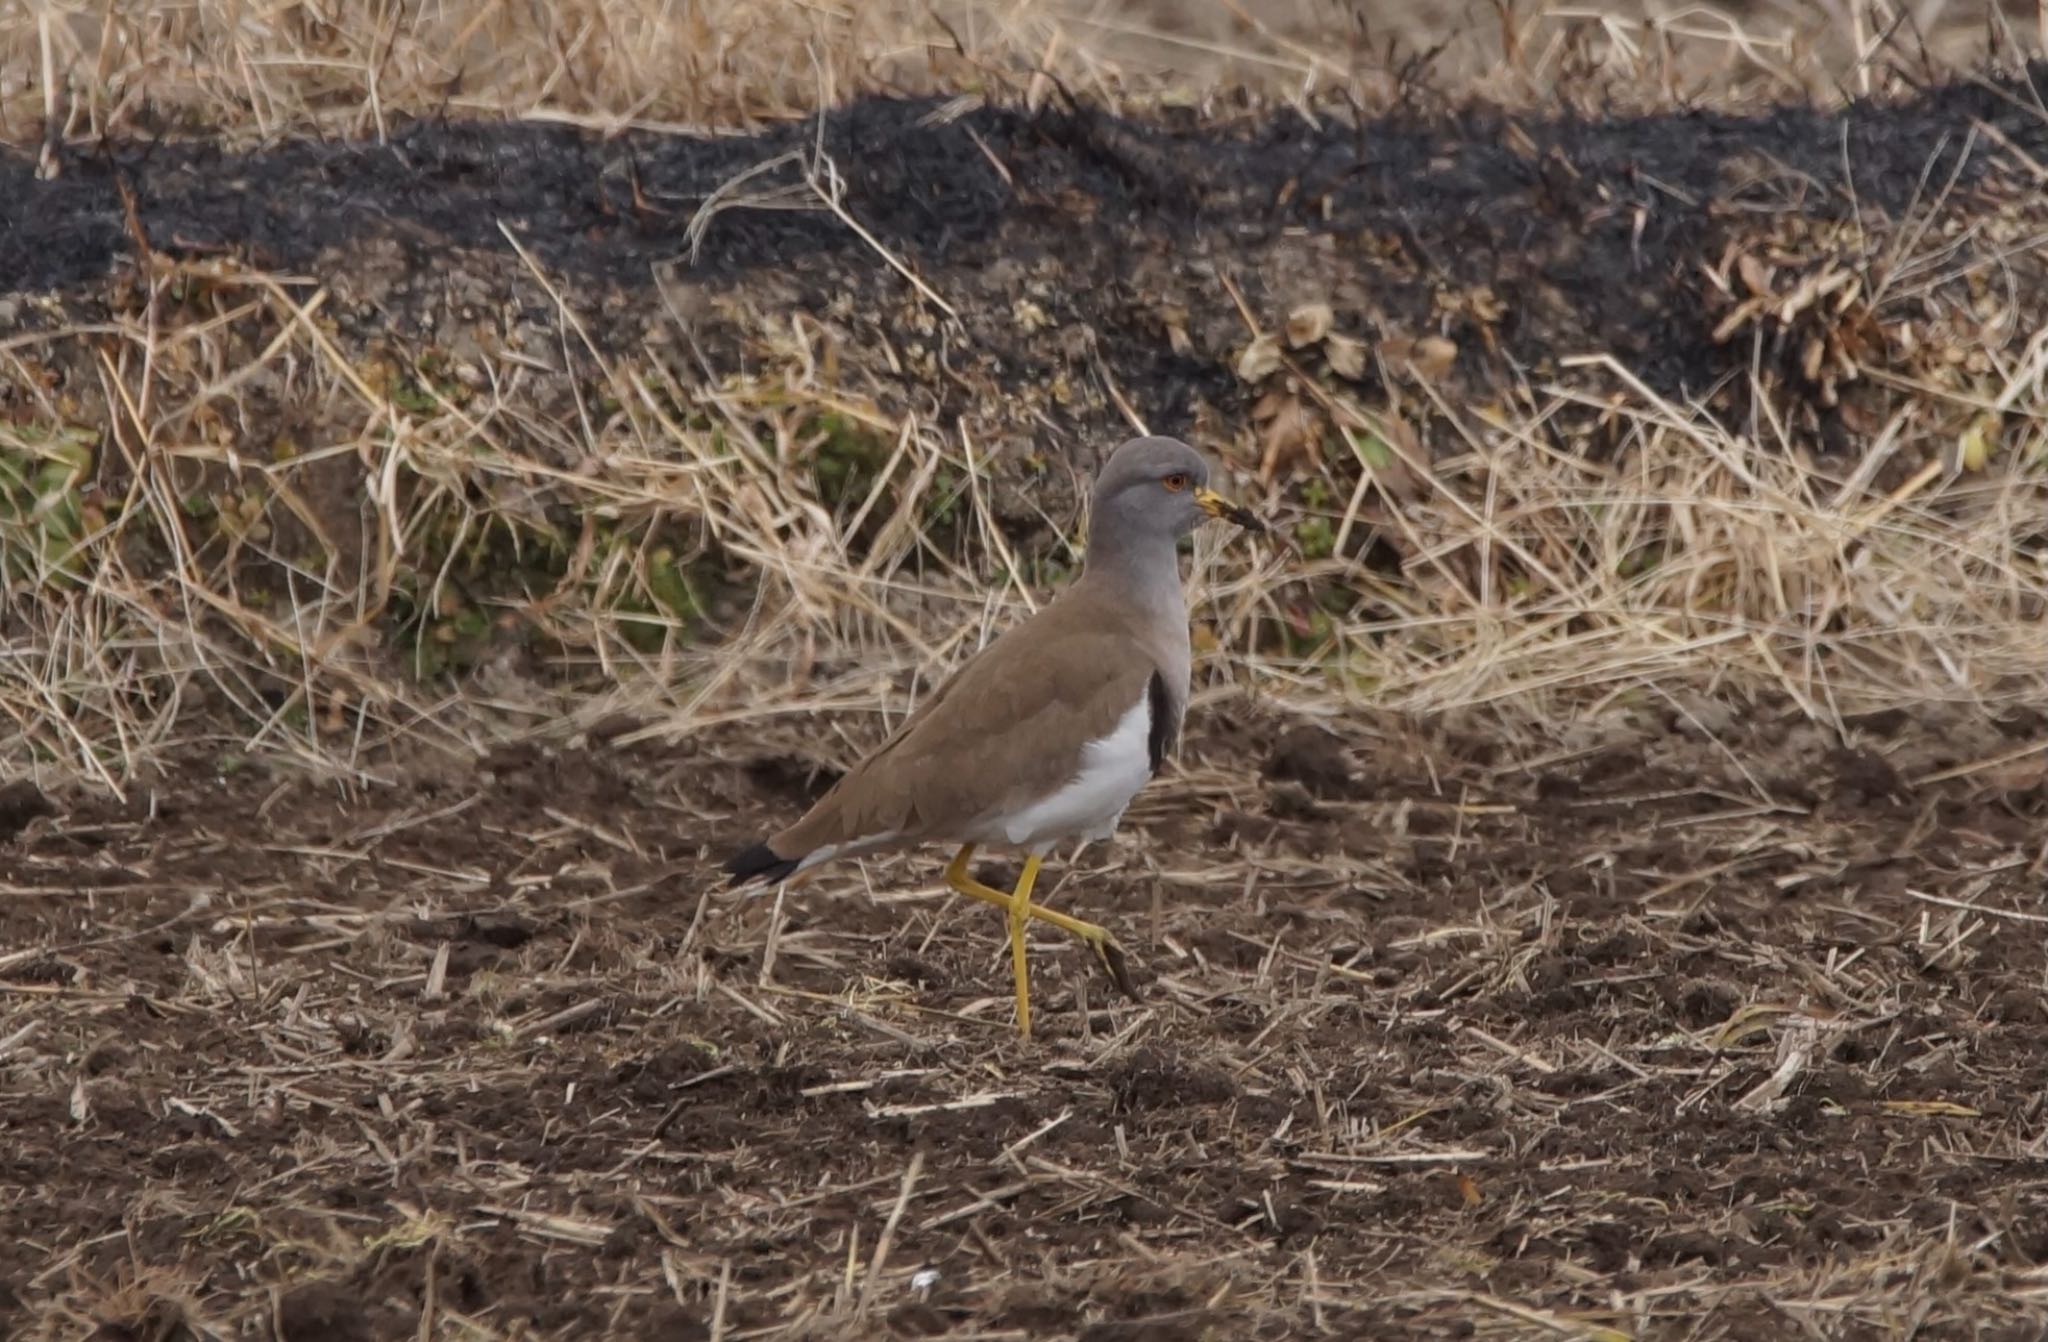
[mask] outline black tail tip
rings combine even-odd
[[[759,878],[772,884],[784,880],[800,866],[800,860],[779,857],[766,843],[758,843],[726,860],[722,868],[729,875],[728,887],[737,886]]]

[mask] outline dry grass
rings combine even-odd
[[[134,292],[117,321],[0,340],[0,356],[28,391],[0,436],[11,605],[0,672],[7,750],[111,786],[226,715],[240,726],[207,749],[281,751],[354,768],[395,740],[451,744],[557,719],[563,703],[477,651],[505,628],[544,648],[584,722],[630,707],[676,733],[765,710],[869,709],[903,669],[936,675],[1042,589],[993,523],[995,486],[974,426],[904,414],[902,388],[839,382],[802,335],[780,341],[751,381],[714,380],[684,359],[597,352],[577,297],[527,263],[561,307],[548,362],[584,397],[564,419],[537,409],[535,351],[442,371],[398,367],[339,342],[322,311],[332,287],[218,258],[172,260],[139,239]],[[1425,388],[1411,405],[1362,406],[1321,390],[1299,415],[1339,449],[1273,485],[1271,431],[1231,430],[1207,445],[1266,458],[1267,504],[1329,536],[1323,558],[1229,557],[1209,566],[1201,609],[1252,680],[1285,697],[1356,699],[1424,711],[1491,702],[1545,715],[1656,683],[1780,689],[1824,719],[1871,703],[1937,698],[1989,708],[2042,693],[2044,572],[2033,548],[2042,484],[2043,347],[2012,332],[1969,386],[1930,386],[1860,464],[1812,465],[1800,427],[1664,403],[1611,361],[1572,366],[1476,420]],[[380,135],[402,115],[514,116],[593,126],[745,127],[873,88],[965,87],[1042,100],[1046,74],[1110,102],[1248,80],[1283,99],[1346,88],[1369,103],[1398,92],[1400,60],[1311,6],[1256,20],[1227,4],[1159,32],[1144,13],[1023,6],[959,10],[727,0],[706,4],[42,5],[0,23],[0,114],[18,137],[41,121],[45,146],[178,125],[228,136]],[[1924,35],[1901,12],[1857,3],[1849,63],[1834,65],[1781,14],[1686,15],[1642,28],[1622,14],[1550,9],[1458,29],[1419,9],[1406,19],[1494,53],[1471,85],[1543,100],[1592,71],[1648,100],[1693,87],[1726,99],[1868,85]],[[863,498],[822,505],[812,463],[838,431],[887,444],[887,461]],[[457,571],[466,548],[546,573],[520,600],[466,598]],[[691,564],[714,553],[759,579],[749,609],[709,611]],[[1954,39],[2021,40],[1994,14],[1980,28],[1937,6],[1914,21]],[[1931,452],[1927,445],[1987,408],[1995,453]],[[1394,582],[1350,562],[1375,525],[1405,559]],[[324,471],[363,481],[360,519],[321,501]],[[1596,465],[1577,440],[1592,406],[1623,450]],[[61,356],[88,374],[61,393],[40,390],[33,369]],[[1901,488],[1874,483],[1890,457],[1931,463]],[[309,443],[273,423],[278,406],[325,429]],[[408,668],[481,672],[466,683],[405,674]]]
[[[588,338],[587,313],[523,252],[533,280],[561,305],[525,348],[452,364],[400,363],[344,346],[322,315],[330,288],[217,260],[146,253],[127,312],[111,323],[0,340],[31,398],[0,436],[10,608],[0,684],[8,753],[114,788],[167,754],[276,752],[367,776],[394,745],[469,748],[512,731],[575,732],[629,715],[672,737],[739,719],[830,710],[854,751],[916,681],[929,684],[1077,563],[1080,522],[1069,493],[1041,506],[1052,537],[1021,556],[997,521],[996,498],[1028,498],[970,420],[942,424],[910,410],[918,383],[843,354],[823,330],[756,330],[752,373],[717,373],[674,348],[608,353]],[[1323,713],[1356,703],[1426,713],[1490,704],[1517,718],[1567,717],[1670,690],[1784,694],[1820,721],[1898,704],[1952,703],[1989,715],[2048,695],[2048,578],[2040,554],[2048,344],[2007,320],[2003,340],[1948,358],[1980,326],[1920,322],[1929,373],[1860,455],[1816,457],[1791,413],[1807,395],[1766,370],[1776,312],[1808,305],[1789,281],[1731,337],[1757,343],[1751,422],[1663,399],[1611,358],[1579,359],[1476,412],[1384,344],[1390,400],[1370,405],[1321,371],[1317,342],[1241,366],[1266,396],[1253,422],[1203,440],[1293,536],[1293,549],[1202,546],[1196,616],[1225,651],[1205,673]],[[829,497],[819,469],[849,454],[865,461],[857,490]],[[2000,264],[1996,248],[1944,278],[1967,289]],[[39,390],[35,368],[83,369],[65,391]],[[1247,351],[1277,348],[1247,309]],[[1367,565],[1369,536],[1401,563]]]
[[[864,91],[1005,90],[1046,97],[1049,78],[1114,105],[1124,97],[1197,99],[1238,84],[1290,99],[1342,88],[1374,104],[1424,75],[1512,100],[1607,85],[1645,99],[1727,100],[1874,92],[1900,59],[1968,65],[1990,50],[2040,49],[2022,5],[1983,8],[1941,0],[1904,7],[1889,0],[1763,0],[1661,9],[1615,0],[1594,4],[1488,4],[1456,0],[1363,8],[1325,0],[1069,3],[809,3],[798,0],[574,0],[549,6],[488,0],[358,5],[322,0],[7,0],[0,4],[0,133],[84,140],[177,126],[236,138],[305,134],[359,137],[385,134],[394,119],[424,114],[529,118],[607,129],[742,127],[795,116]]]

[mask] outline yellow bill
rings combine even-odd
[[[1195,492],[1195,502],[1211,517],[1232,522],[1243,529],[1263,534],[1267,529],[1265,525],[1257,516],[1241,505],[1235,504],[1213,490],[1201,488]]]

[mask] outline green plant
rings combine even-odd
[[[8,581],[75,582],[83,575],[78,552],[88,529],[85,492],[93,473],[95,434],[89,429],[66,425],[50,426],[0,426],[0,577]]]
[[[822,411],[811,422],[811,430],[820,437],[812,456],[813,479],[820,498],[835,508],[847,503],[857,504],[864,499],[890,457],[890,445],[865,424],[836,411]]]

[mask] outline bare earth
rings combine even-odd
[[[1143,797],[1123,840],[1064,873],[1053,898],[1119,930],[1140,964],[1141,1003],[1116,1002],[1077,946],[1036,938],[1041,1037],[1013,1037],[997,921],[936,891],[936,856],[822,878],[776,904],[716,894],[709,862],[821,787],[786,753],[706,740],[673,749],[512,749],[463,776],[429,770],[358,800],[253,766],[35,818],[13,797],[0,909],[8,1103],[0,1111],[0,1316],[23,1337],[448,1336],[1277,1338],[1287,1336],[1897,1337],[2039,1337],[2048,1239],[2042,1132],[2044,950],[2037,923],[2043,771],[2011,765],[1929,780],[2041,735],[2038,719],[1977,740],[1897,716],[1864,723],[1845,750],[1770,704],[1700,735],[1710,704],[1619,710],[1600,735],[1540,746],[1390,721],[1324,731],[1227,700],[1200,707],[1183,770]]]

